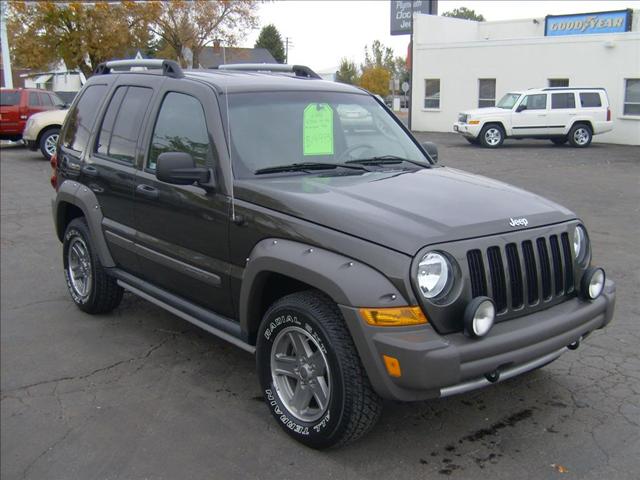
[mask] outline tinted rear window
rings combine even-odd
[[[83,151],[89,138],[93,124],[97,114],[97,111],[107,90],[107,85],[91,85],[85,89],[80,99],[65,121],[66,126],[62,141],[63,146],[67,147],[79,152]]]
[[[600,96],[600,94],[596,92],[584,92],[580,94],[580,101],[582,107],[598,107],[602,106]]]
[[[20,92],[16,91],[4,92],[4,91],[0,93],[0,105],[5,106],[12,106],[19,105],[20,101]]]
[[[552,109],[560,109],[575,108],[575,97],[574,93],[553,93],[552,96]]]

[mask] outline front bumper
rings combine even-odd
[[[615,284],[608,280],[602,295],[593,301],[574,298],[550,308],[518,318],[497,323],[486,337],[479,339],[470,338],[461,333],[439,335],[431,325],[399,328],[372,327],[362,321],[356,308],[340,306],[372,385],[379,395],[385,398],[410,401],[446,396],[482,387],[490,383],[485,376],[498,371],[502,380],[542,366],[554,360],[565,351],[565,347],[579,341],[595,330],[603,327],[611,321],[615,304]],[[388,376],[381,355],[393,356],[399,360],[402,375],[396,378]]]
[[[479,124],[470,124],[457,122],[453,124],[453,131],[467,137],[472,138],[477,138],[479,135],[482,126]]]

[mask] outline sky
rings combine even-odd
[[[390,16],[390,4],[388,0],[366,1],[309,0],[293,1],[286,0],[264,3],[259,8],[260,27],[249,34],[240,46],[253,47],[261,27],[271,23],[277,27],[283,38],[290,37],[293,45],[289,51],[289,63],[306,65],[319,72],[325,73],[335,71],[341,58],[345,57],[361,65],[364,59],[364,46],[378,39],[385,45],[393,48],[396,55],[406,56],[409,39],[409,35],[393,36],[389,34]],[[578,0],[564,1],[485,1],[481,0],[467,1],[439,0],[438,14],[464,6],[484,16],[487,21],[540,17],[550,14],[560,14],[618,10],[627,8],[640,9],[640,1],[582,1]]]

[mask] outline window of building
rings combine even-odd
[[[28,98],[28,105],[31,106],[39,106],[41,105],[39,97],[37,92],[30,92]]]
[[[212,164],[212,152],[203,107],[197,99],[189,95],[171,92],[164,98],[154,129],[149,155],[148,168],[155,171],[158,156],[162,153],[169,152],[185,152],[190,154],[198,166],[206,167]]]
[[[496,79],[479,79],[479,93],[478,108],[491,107],[495,106],[496,92]]]
[[[96,151],[113,159],[133,164],[138,137],[147,108],[153,92],[150,88],[128,86],[122,86],[117,89],[112,98],[105,114],[100,133],[97,142]]]
[[[566,109],[575,108],[575,97],[574,93],[553,93],[551,96],[552,109]]]
[[[97,111],[102,101],[107,90],[107,86],[98,84],[87,87],[82,94],[82,96],[73,110],[68,113],[68,118],[66,122],[66,129],[63,135],[62,142],[63,146],[82,153],[88,141],[94,121],[98,112]]]
[[[640,116],[640,79],[625,79],[625,89],[623,113],[625,115],[629,115]]]
[[[551,79],[548,79],[548,86],[551,87],[568,87],[569,85],[569,79],[555,78]]]
[[[600,94],[596,92],[580,92],[580,102],[582,107],[601,107],[601,101]]]
[[[424,108],[435,109],[440,109],[440,79],[425,79],[425,91]]]
[[[526,106],[526,110],[535,110],[546,109],[546,104],[547,94],[535,94],[533,95],[528,95],[525,97],[520,105]]]

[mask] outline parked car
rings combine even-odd
[[[258,73],[232,70],[184,71],[173,60],[113,61],[101,65],[83,88],[66,117],[52,164],[53,216],[62,251],[65,281],[74,304],[89,314],[105,313],[117,308],[126,289],[255,355],[262,394],[276,422],[293,438],[315,449],[341,445],[359,438],[373,427],[381,413],[383,398],[409,402],[447,396],[483,387],[546,365],[612,320],[616,289],[602,269],[591,265],[591,249],[586,226],[574,213],[553,202],[503,183],[438,165],[401,122],[368,93],[346,84],[270,73],[268,65],[260,64]],[[374,119],[375,131],[344,130],[339,111],[352,104],[361,107]],[[150,70],[129,72],[129,68],[142,66]]]
[[[479,144],[488,148],[497,148],[509,137],[520,139],[527,138],[548,139],[558,146],[568,141],[573,147],[583,148],[589,146],[593,136],[613,130],[613,124],[608,96],[604,88],[584,88],[554,87],[507,93],[494,107],[474,109],[460,113],[453,127],[454,131],[460,133],[472,144]]]
[[[26,123],[25,129],[23,133],[23,140],[29,149],[34,150],[39,149],[46,160],[50,160],[56,150],[60,129],[63,123],[68,110],[53,110],[37,113],[29,117]]]
[[[3,89],[0,90],[0,140],[7,140],[16,141],[21,139],[28,118],[33,114],[44,111],[64,108],[65,104],[55,93],[44,90],[36,89]]]

